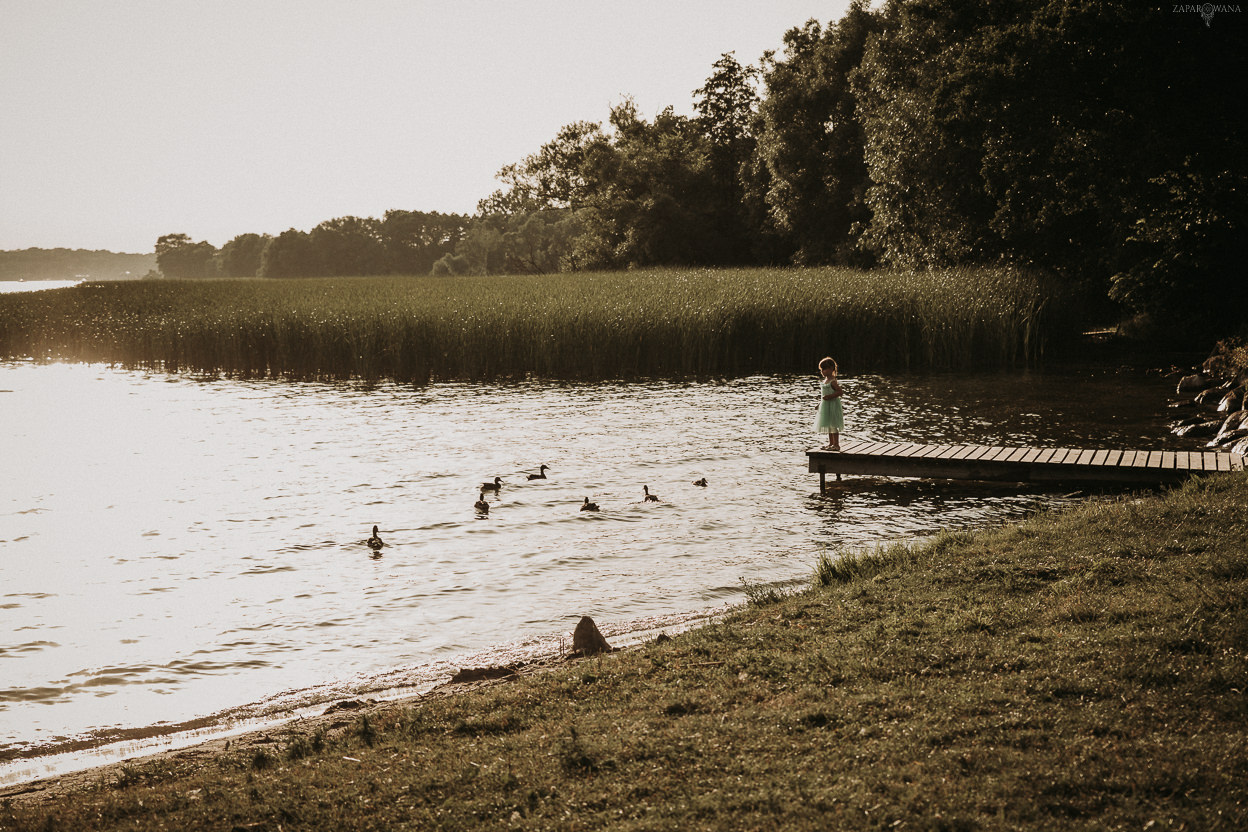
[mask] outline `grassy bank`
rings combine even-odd
[[[527,830],[628,829],[904,829],[1241,829],[1248,819],[1248,477],[1226,474],[1156,497],[1084,505],[994,530],[943,536],[925,545],[897,547],[816,568],[811,590],[744,609],[727,620],[664,642],[425,702],[380,706],[246,739],[217,754],[187,752],[92,773],[71,791],[38,790],[0,801],[0,829],[514,829]]]
[[[832,354],[850,371],[1020,366],[1037,362],[1046,344],[1074,330],[1065,307],[1035,276],[1008,270],[968,269],[926,273],[868,272],[840,269],[666,270],[661,271],[498,277],[163,281],[93,284],[42,293],[0,295],[0,357],[109,362],[129,367],[300,379],[484,379],[526,376],[587,379],[809,371],[821,355]]]

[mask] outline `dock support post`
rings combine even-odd
[[[824,495],[826,491],[826,472],[824,466],[820,464],[819,469],[820,495]]]

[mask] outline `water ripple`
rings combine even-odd
[[[467,656],[517,641],[557,647],[584,613],[608,629],[742,600],[741,582],[789,584],[806,580],[818,555],[1014,517],[1067,496],[1040,488],[849,478],[822,496],[804,461],[817,392],[813,377],[755,377],[714,382],[447,384],[414,389],[399,385],[303,384],[164,376],[77,365],[0,364],[0,388],[10,391],[0,417],[7,467],[24,475],[0,479],[7,539],[0,574],[5,629],[19,635],[0,647],[0,756],[51,749],[67,737],[124,735],[227,711],[243,702],[309,704],[359,685],[420,684]],[[908,377],[846,377],[847,432],[858,438],[1165,448],[1170,441],[1158,379],[1130,370],[1089,370],[1075,374]],[[482,482],[504,481],[484,517],[473,509]],[[386,545],[377,554],[364,544],[375,524]],[[586,496],[603,506],[597,514],[579,511]],[[542,464],[549,466],[546,480],[526,480]],[[663,501],[642,503],[643,484]]]

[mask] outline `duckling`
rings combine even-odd
[[[480,489],[483,491],[499,491],[502,483],[501,478],[496,476],[493,482],[486,482],[481,484]]]
[[[659,498],[655,495],[650,494],[648,490],[648,486],[643,485],[643,489],[645,494],[644,501],[649,502],[659,502]]]
[[[482,513],[488,514],[489,508],[489,504],[484,499],[484,491],[480,491],[479,500],[474,503],[474,508],[478,511]]]
[[[378,526],[374,525],[372,529],[372,535],[366,542],[369,548],[375,551],[380,550],[384,544],[378,533]]]
[[[583,504],[580,509],[582,511],[599,511],[599,506],[595,503],[590,502],[589,498],[586,497]]]
[[[536,474],[529,474],[527,477],[528,480],[547,479],[545,472],[549,468],[544,464],[540,466],[540,473]]]
[[[705,477],[697,480],[693,482],[693,485],[703,487],[707,487],[708,483]]]

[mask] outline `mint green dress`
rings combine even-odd
[[[821,381],[820,388],[821,401],[815,424],[815,428],[818,433],[830,434],[842,432],[844,427],[842,406],[840,397],[829,400],[824,397],[836,394],[836,388],[830,383]]]

